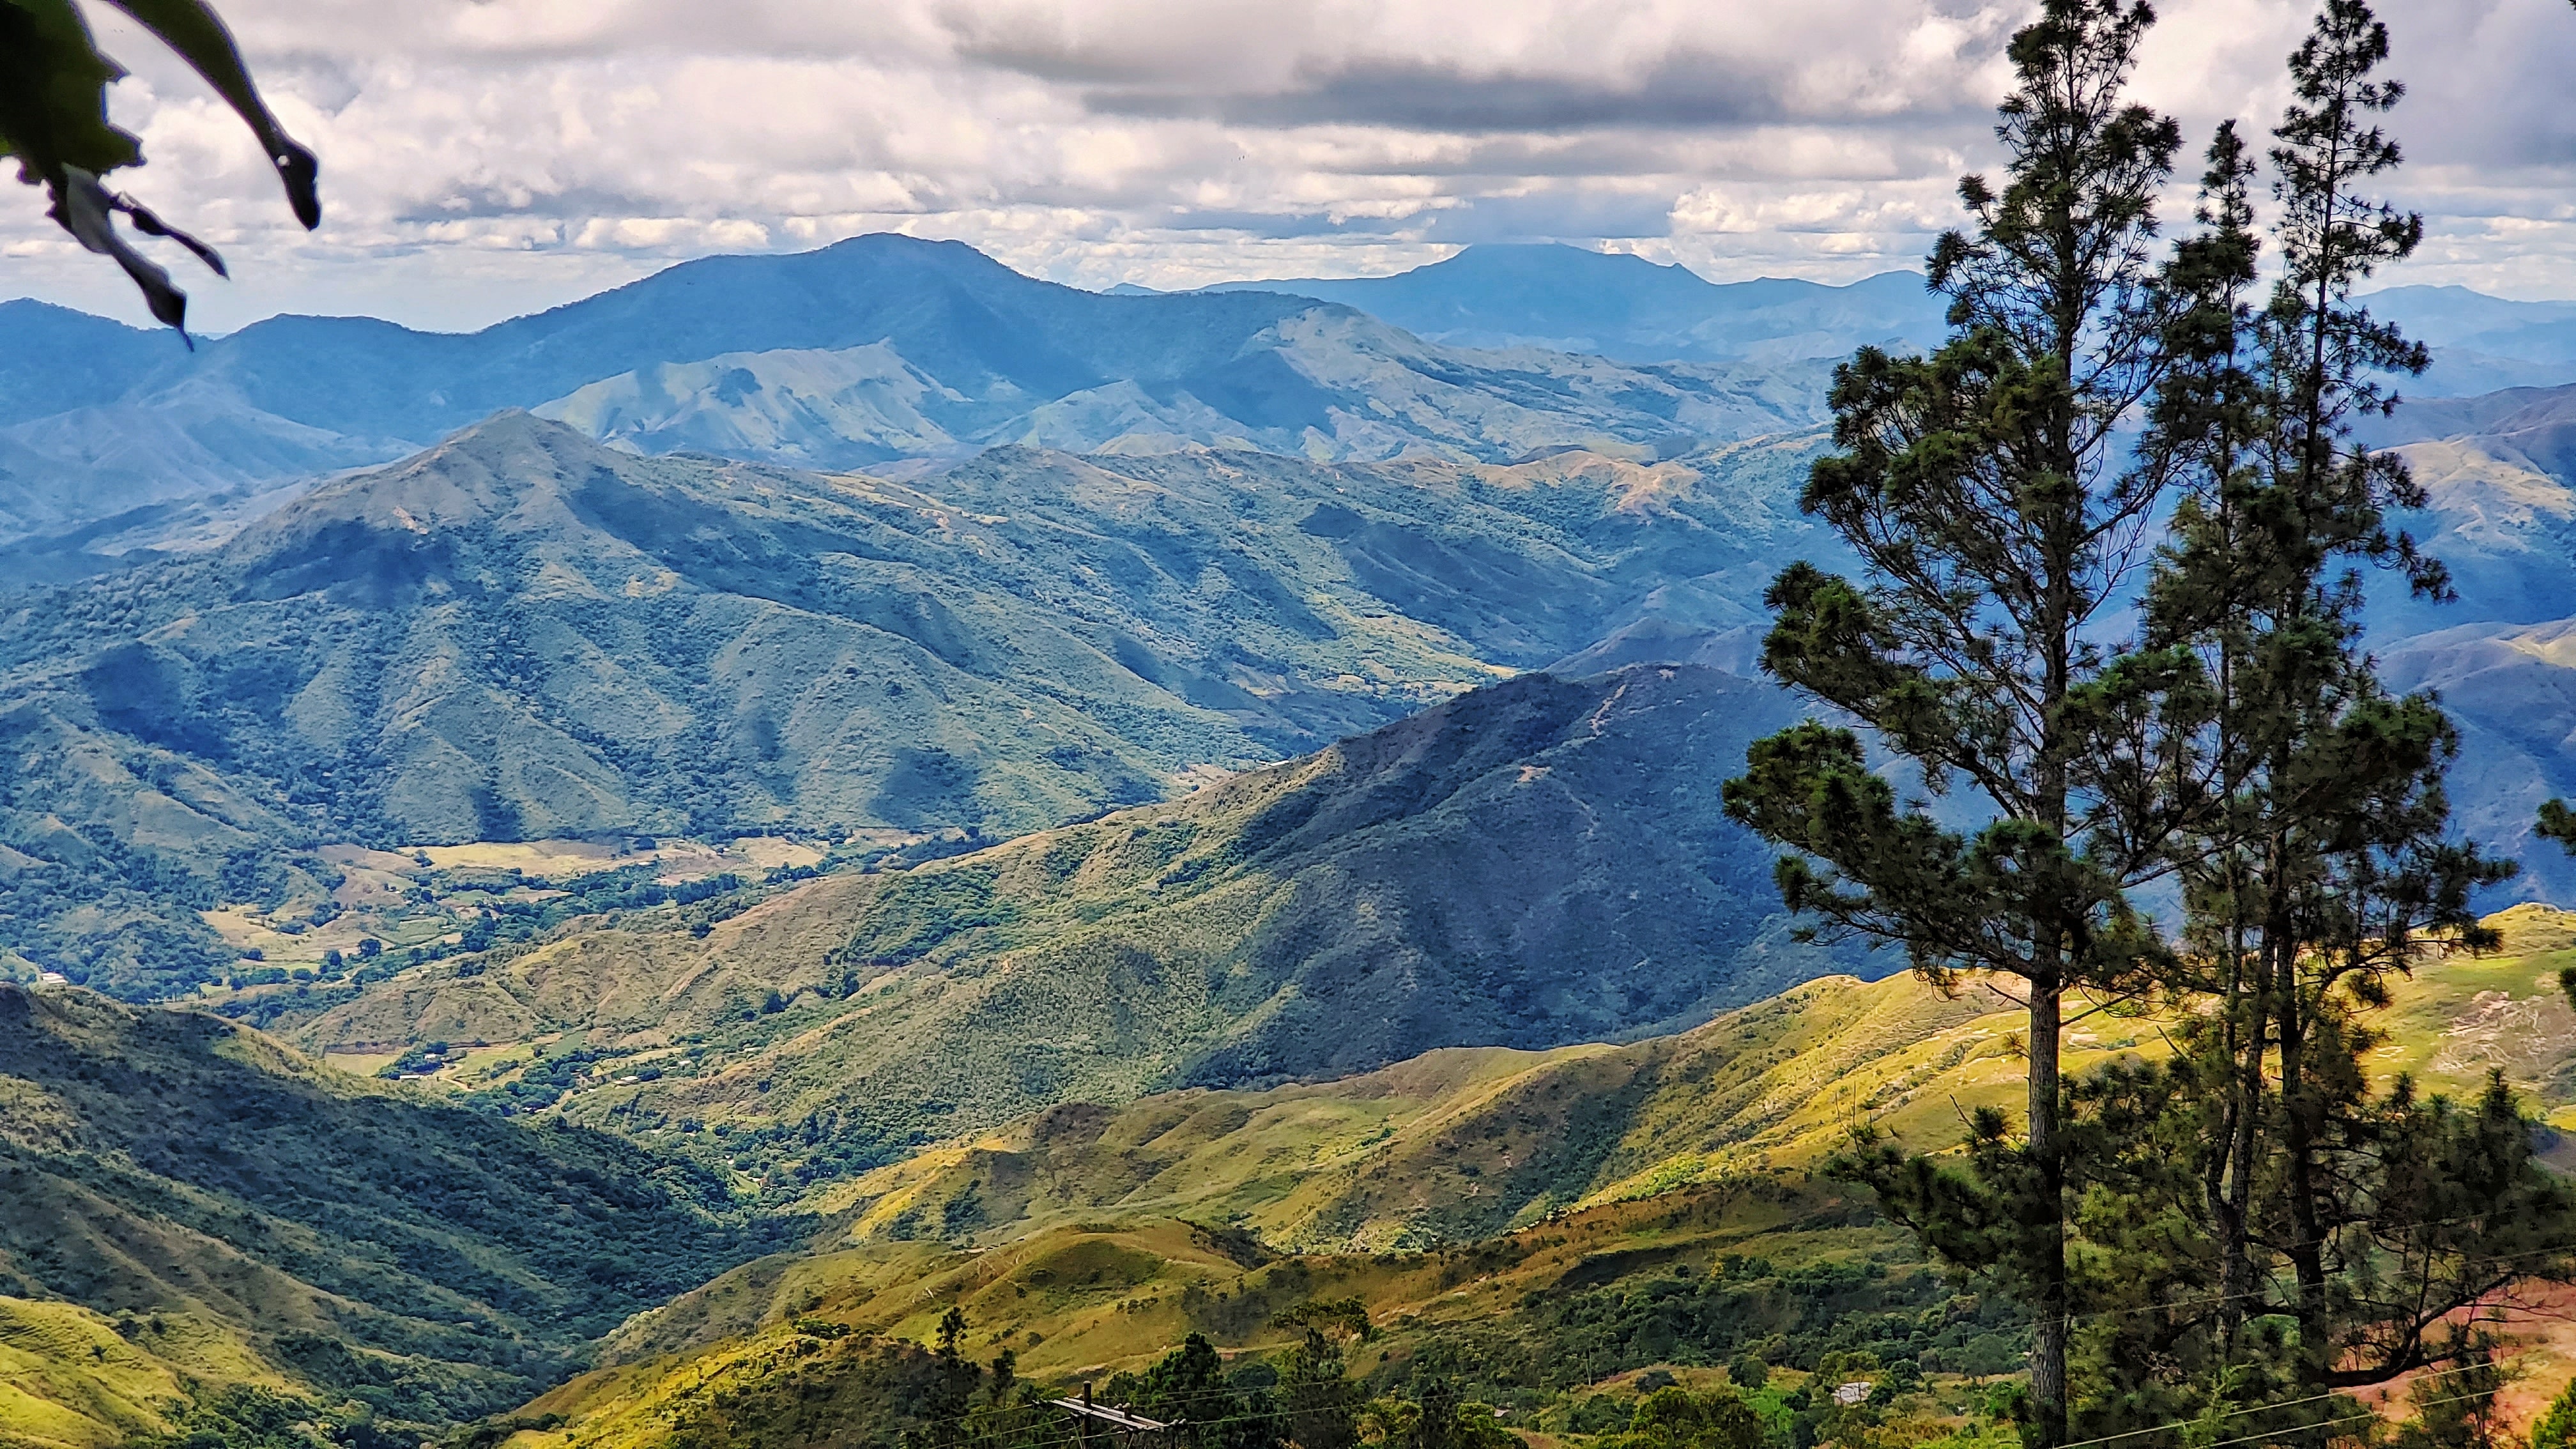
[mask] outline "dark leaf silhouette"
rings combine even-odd
[[[50,215],[87,250],[113,259],[137,285],[154,317],[184,333],[186,297],[164,270],[119,235],[113,218],[122,212],[143,235],[175,240],[221,276],[227,272],[216,252],[128,196],[110,192],[102,177],[143,161],[138,139],[107,120],[106,87],[127,72],[100,51],[73,0],[0,0],[0,153],[17,157],[22,181],[47,188]],[[203,0],[110,0],[118,8],[169,45],[216,90],[249,126],[285,187],[295,216],[308,229],[319,225],[318,162],[312,152],[287,136],[258,94],[229,31]]]

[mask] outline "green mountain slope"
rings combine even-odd
[[[567,1087],[566,1114],[720,1155],[787,1197],[934,1140],[1064,1100],[1116,1101],[1184,1083],[1241,1084],[1350,1073],[1454,1044],[1551,1045],[1641,1032],[1763,996],[1829,967],[1829,957],[1785,940],[1760,845],[1721,816],[1716,768],[1791,714],[1778,692],[1710,669],[1649,667],[1581,681],[1526,675],[1297,761],[1240,775],[1170,804],[1131,810],[898,873],[829,877],[691,936],[679,918],[581,931],[505,959],[423,965],[319,1012],[279,995],[275,1027],[320,1050],[389,1051],[419,1040],[513,1044],[450,1078],[539,1106]]]
[[[1813,1168],[1863,1123],[1927,1151],[1958,1139],[1962,1113],[1987,1105],[2010,1111],[2024,1087],[2014,1007],[1975,981],[1950,998],[1908,974],[1868,984],[1846,976],[1816,980],[1687,1032],[1619,1046],[1591,1044],[1543,1052],[1450,1049],[1346,1079],[1252,1091],[1180,1091],[1114,1104],[1062,1105],[989,1135],[945,1143],[823,1194],[817,1206],[847,1216],[849,1241],[1007,1242],[1065,1224],[1172,1217],[1236,1223],[1282,1249],[1356,1252],[1473,1239],[1527,1226],[1557,1211],[1646,1198],[1694,1184],[1756,1181]],[[2527,904],[2488,918],[2505,934],[2504,950],[2489,957],[2434,960],[2395,984],[2374,1073],[2411,1073],[2422,1089],[2467,1098],[2496,1070],[2558,1131],[2576,1126],[2576,1018],[2558,985],[2558,970],[2576,960],[2576,915]],[[2108,1015],[2066,1034],[2069,1074],[2166,1049],[2155,1020]]]
[[[242,1337],[218,1325],[164,1313],[112,1317],[63,1301],[41,1302],[0,1295],[0,1445],[12,1449],[105,1449],[172,1432],[192,1393],[214,1385],[294,1392],[295,1384],[257,1356]]]
[[[1922,1147],[1956,1139],[1965,1110],[2010,1100],[2019,1085],[2011,1006],[1973,984],[1956,1000],[1901,979],[1817,981],[1674,1038],[1543,1052],[1445,1051],[1345,1080],[1256,1091],[1184,1091],[1113,1106],[1063,1105],[988,1136],[946,1144],[831,1193],[848,1232],[744,1266],[629,1322],[601,1348],[605,1365],[530,1405],[569,1421],[518,1441],[525,1447],[686,1443],[693,1425],[774,1430],[896,1336],[927,1339],[952,1305],[965,1314],[978,1356],[1009,1345],[1024,1376],[1063,1385],[1140,1367],[1189,1331],[1207,1334],[1245,1376],[1299,1339],[1279,1314],[1320,1302],[1359,1305],[1379,1331],[1347,1347],[1351,1371],[1376,1390],[1437,1374],[1543,1433],[1616,1426],[1650,1365],[1688,1382],[1747,1350],[1811,1390],[1826,1353],[1859,1350],[1937,1381],[1898,1395],[1892,1414],[1912,1441],[2010,1442],[2011,1427],[1979,1416],[1980,1380],[2018,1365],[2022,1327],[2009,1304],[1943,1284],[1911,1238],[1808,1173],[1861,1122]],[[2507,949],[2489,958],[2433,961],[2397,987],[2376,1072],[2409,1072],[2433,1091],[2476,1092],[2499,1069],[2562,1126],[2576,1115],[2576,1025],[2555,975],[2576,953],[2576,916],[2525,905],[2495,917]],[[2069,1033],[2071,1070],[2162,1050],[2154,1022],[2108,1016]],[[2547,1346],[2512,1411],[2527,1417],[2564,1379]]]
[[[143,1357],[221,1381],[271,1381],[362,1405],[387,1422],[433,1425],[488,1412],[525,1397],[560,1373],[568,1355],[630,1314],[780,1240],[776,1229],[747,1226],[719,1181],[686,1163],[568,1125],[535,1130],[323,1069],[256,1033],[206,1015],[124,1007],[78,989],[0,987],[0,1298],[73,1304],[110,1316]]]
[[[1782,1373],[1764,1404],[1785,1432],[1789,1411],[1778,1402],[1831,1352],[1862,1349],[1932,1374],[1986,1374],[2010,1366],[2017,1342],[2009,1305],[1960,1293],[1923,1261],[1905,1234],[1824,1185],[1800,1179],[1736,1184],[1574,1213],[1514,1235],[1437,1251],[1279,1255],[1241,1232],[1170,1220],[1064,1225],[979,1251],[933,1242],[885,1244],[751,1264],[632,1322],[602,1349],[609,1363],[522,1409],[568,1421],[515,1440],[525,1449],[581,1444],[623,1449],[690,1443],[897,1443],[902,1399],[880,1388],[952,1305],[965,1315],[973,1358],[1010,1347],[1022,1375],[1058,1393],[1144,1367],[1192,1332],[1207,1336],[1246,1385],[1303,1335],[1277,1318],[1317,1304],[1366,1313],[1374,1332],[1344,1346],[1349,1372],[1371,1393],[1441,1377],[1470,1397],[1508,1408],[1514,1428],[1597,1433],[1623,1423],[1650,1366],[1711,1384],[1734,1354],[1754,1351]],[[1915,1412],[1957,1415],[1971,1396],[1954,1384],[1946,1402],[1916,1401]]]
[[[1571,651],[1627,618],[1740,623],[1772,557],[1810,537],[1789,501],[1808,446],[1794,440],[1649,467],[1578,452],[1508,468],[1425,463],[1335,467],[1235,451],[1118,459],[1004,449],[917,484],[605,450],[560,426],[511,414],[396,468],[320,487],[204,557],[47,591],[0,623],[0,839],[0,946],[104,988],[143,997],[203,979],[222,961],[191,913],[240,898],[223,873],[234,858],[350,840],[381,846],[572,835],[972,828],[1011,834],[1163,796],[1179,774],[1290,755]]]

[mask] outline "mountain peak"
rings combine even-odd
[[[370,598],[419,583],[428,551],[440,550],[439,536],[492,523],[511,515],[545,514],[551,527],[571,522],[562,501],[572,488],[634,459],[596,442],[574,428],[509,408],[457,432],[408,460],[322,485],[245,530],[224,551],[244,565],[261,597],[277,597],[313,590],[358,588]]]
[[[1605,251],[1562,242],[1480,243],[1466,247],[1444,260],[1419,270],[1486,268],[1490,269],[1616,272],[1638,275],[1653,273],[1677,273],[1705,283],[1696,273],[1678,263],[1659,263],[1633,253]]]
[[[600,466],[612,468],[631,457],[599,442],[577,429],[519,408],[508,408],[450,434],[432,448],[401,463],[347,480],[337,487],[363,489],[378,480],[428,474],[453,479],[508,480],[511,493],[523,492],[528,481],[581,476]]]

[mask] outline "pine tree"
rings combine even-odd
[[[2576,854],[2576,810],[2571,810],[2563,799],[2553,798],[2539,806],[2534,832],[2540,838],[2554,840],[2571,854]],[[2561,968],[2558,980],[2562,993],[2572,1006],[2576,1006],[2576,964]]]
[[[2286,1431],[2349,1411],[2332,1393],[2438,1364],[2474,1366],[2486,1350],[2475,1336],[2436,1333],[2437,1325],[2530,1274],[2563,1271],[2571,1231],[2565,1192],[2534,1164],[2517,1104],[2498,1081],[2470,1108],[2371,1085],[2366,1067],[2389,982],[2431,952],[2493,945],[2471,903],[2512,869],[2450,839],[2444,777],[2458,744],[2432,698],[2389,696],[2359,638],[2365,568],[2381,568],[2438,597],[2446,579],[2387,518],[2424,500],[2398,459],[2353,445],[2350,421],[2395,406],[2376,376],[2422,370],[2425,354],[2352,300],[2356,285],[2415,247],[2422,223],[2358,193],[2399,159],[2377,120],[2403,93],[2378,75],[2387,37],[2362,0],[2329,0],[2289,65],[2296,99],[2274,136],[2280,277],[2265,308],[2253,310],[2252,168],[2231,126],[2212,145],[2199,236],[2178,250],[2167,281],[2180,302],[2142,456],[2185,491],[2145,603],[2147,653],[2188,654],[2161,702],[2162,821],[2175,821],[2188,931],[2164,972],[2185,1021],[2175,1062],[2086,1085],[2097,1180],[2119,1186],[2097,1238],[2144,1303],[2095,1329],[2096,1392],[2141,1405],[2161,1387],[2173,1412],[2282,1410],[2238,1425]],[[2176,1289],[2212,1260],[2220,1290],[2214,1303]],[[2292,1281],[2285,1303],[2267,1288],[2278,1265]],[[2475,1418],[2456,1416],[2426,1431],[2450,1434]],[[2168,1225],[2153,1243],[2126,1225]]]
[[[2251,1241],[2257,1121],[2263,1109],[2267,990],[2253,943],[2255,863],[2248,845],[2264,835],[2257,775],[2265,753],[2253,735],[2248,683],[2260,677],[2260,600],[2283,592],[2278,542],[2266,526],[2259,463],[2269,421],[2251,302],[2257,276],[2253,162],[2232,120],[2221,125],[2209,149],[2197,217],[2203,230],[2178,246],[2165,281],[2177,304],[2168,343],[2170,366],[2153,403],[2141,449],[2182,493],[2170,527],[2174,542],[2148,586],[2145,612],[2148,647],[2189,652],[2196,668],[2177,673],[2159,722],[2181,743],[2167,749],[2166,787],[2192,800],[2177,842],[2183,858],[2184,948],[2171,961],[2166,983],[2177,994],[2215,1007],[2184,1018],[2185,1064],[2214,1151],[2194,1158],[2204,1210],[2214,1226],[2221,1340],[2233,1345],[2253,1283]]]
[[[1786,903],[1838,932],[1903,946],[1914,969],[1945,986],[1976,970],[2019,978],[2027,1008],[2028,1106],[2020,1142],[2004,1144],[1999,1121],[1975,1183],[1890,1156],[1869,1169],[1885,1202],[1958,1260],[1989,1271],[2033,1309],[2032,1431],[2041,1446],[2066,1437],[2068,1168],[2059,1138],[2061,1002],[2071,988],[2129,985],[2157,945],[2124,898],[2127,885],[2158,867],[2157,844],[2124,830],[2130,814],[2101,808],[2125,783],[2106,776],[2101,740],[2143,695],[2096,641],[2148,544],[2162,480],[2126,466],[2114,430],[2151,392],[2161,372],[2164,330],[2154,269],[2155,201],[2180,142],[2173,122],[2123,98],[2150,9],[2113,0],[2054,0],[2010,45],[2017,85],[1999,110],[2007,176],[2000,192],[1974,175],[1960,185],[1975,226],[1943,237],[1930,258],[1931,285],[1950,299],[1951,340],[1927,358],[1863,350],[1835,374],[1835,454],[1817,462],[1802,501],[1861,556],[1866,577],[1853,583],[1801,562],[1781,573],[1766,598],[1779,617],[1764,646],[1768,673],[1865,725],[1916,772],[1927,796],[1964,786],[1988,824],[1958,832],[1874,773],[1854,732],[1812,722],[1757,743],[1725,795],[1731,815],[1790,850],[1776,875]]]
[[[2387,517],[2425,501],[2399,458],[2353,445],[2350,423],[2396,405],[2378,376],[2422,371],[2427,355],[2352,299],[2356,286],[2418,245],[2423,223],[2360,193],[2401,159],[2377,119],[2402,99],[2403,87],[2376,74],[2389,53],[2386,32],[2362,0],[2328,0],[2289,65],[2295,100],[2273,134],[2280,281],[2250,329],[2258,380],[2253,446],[2208,475],[2225,501],[2179,550],[2168,577],[2190,582],[2158,599],[2166,623],[2219,641],[2218,729],[2236,771],[2232,808],[2195,873],[2202,942],[2226,941],[2228,1018],[2244,1023],[2232,1047],[2228,1290],[2250,1295],[2245,1258],[2260,1137],[2278,1135],[2280,1220],[2268,1229],[2295,1274],[2301,1381],[2310,1387],[2374,1370],[2335,1362],[2354,1346],[2331,1268],[2371,1199],[2346,1166],[2389,1129],[2391,1103],[2372,1103],[2361,1059],[2377,1038],[2362,1015],[2429,945],[2491,945],[2471,906],[2474,892],[2513,870],[2447,840],[2445,777],[2457,736],[2429,696],[2389,697],[2360,643],[2361,567],[2392,569],[2420,594],[2443,596],[2447,579]],[[2267,1045],[2278,1065],[2269,1115],[2255,1096]],[[2414,1324],[2389,1351],[2419,1362]]]

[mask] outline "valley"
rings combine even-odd
[[[519,415],[499,418],[402,467],[324,486],[242,532],[213,554],[87,581],[0,615],[0,736],[21,767],[0,790],[0,832],[22,959],[142,1000],[228,974],[225,952],[194,920],[148,904],[178,897],[198,911],[248,900],[222,883],[227,863],[353,842],[377,850],[559,836],[791,834],[836,844],[888,831],[1012,834],[1167,795],[1182,776],[1281,758],[1586,647],[1604,617],[1742,624],[1765,556],[1807,537],[1789,498],[1807,441],[1743,444],[1696,461],[1648,466],[1577,452],[1511,468],[1426,464],[1325,467],[1251,453],[1112,459],[1002,449],[923,487],[605,450],[558,425]]]

